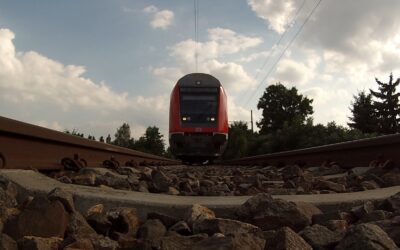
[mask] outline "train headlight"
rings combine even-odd
[[[182,120],[185,121],[188,119],[186,117],[182,117]]]
[[[215,121],[215,118],[213,117],[212,116],[210,120],[212,121]]]

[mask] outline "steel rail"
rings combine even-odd
[[[223,161],[222,164],[227,165],[253,165],[257,164],[266,165],[274,165],[281,166],[289,164],[294,164],[312,166],[321,166],[321,164],[332,163],[336,163],[343,168],[358,167],[363,167],[367,166],[373,161],[380,163],[388,162],[397,166],[400,166],[400,134],[395,134],[371,138],[358,140],[309,148],[255,156]]]
[[[14,120],[0,116],[0,168],[19,169],[55,170],[67,167],[73,168],[86,167],[117,167],[120,165],[128,165],[133,166],[141,164],[157,164],[162,165],[179,164],[179,161],[141,152],[87,139],[34,125]]]

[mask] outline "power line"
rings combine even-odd
[[[247,105],[249,101],[253,98],[254,94],[258,91],[263,82],[268,78],[273,71],[275,67],[279,62],[280,61],[287,50],[291,45],[300,33],[315,11],[319,6],[322,1],[323,0],[319,0],[300,27],[288,44],[275,62],[271,67],[267,74],[259,83],[255,91],[253,91],[252,95],[247,100],[244,105]]]
[[[194,16],[195,24],[194,22],[195,34],[195,72],[198,72],[198,1],[196,0],[194,0]]]
[[[277,41],[269,52],[264,62],[260,68],[258,70],[254,78],[255,79],[257,79],[259,74],[269,61],[272,55],[275,50],[280,44],[284,37],[286,36],[287,32],[290,29],[285,29],[284,34],[283,32]],[[304,6],[306,1],[307,0],[303,0],[302,4],[301,5],[298,9],[294,17],[288,22],[289,26],[291,23],[295,23],[297,22],[297,18],[300,12]]]

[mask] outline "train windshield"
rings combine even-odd
[[[213,87],[213,91],[201,92],[195,91],[181,91],[181,99],[180,103],[181,115],[181,120],[183,124],[216,124],[217,119],[218,103],[218,89],[214,88]]]

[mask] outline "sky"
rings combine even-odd
[[[266,87],[279,81],[287,87],[296,87],[300,93],[314,100],[314,122],[325,124],[332,121],[344,126],[348,121],[350,105],[358,91],[376,89],[375,77],[385,82],[392,71],[395,78],[400,77],[400,1],[396,0],[220,0],[198,0],[198,39],[196,47],[193,1],[183,0],[73,0],[65,1],[43,0],[30,1],[2,0],[0,4],[0,115],[61,131],[74,129],[97,137],[113,134],[124,121],[130,125],[132,136],[138,138],[148,126],[158,126],[167,140],[168,136],[168,118],[170,93],[177,80],[186,74],[196,71],[194,55],[197,47],[198,53],[198,72],[210,73],[220,80],[228,95],[228,113],[230,121],[250,121],[250,110],[254,111],[254,121],[261,119],[257,103]]]

